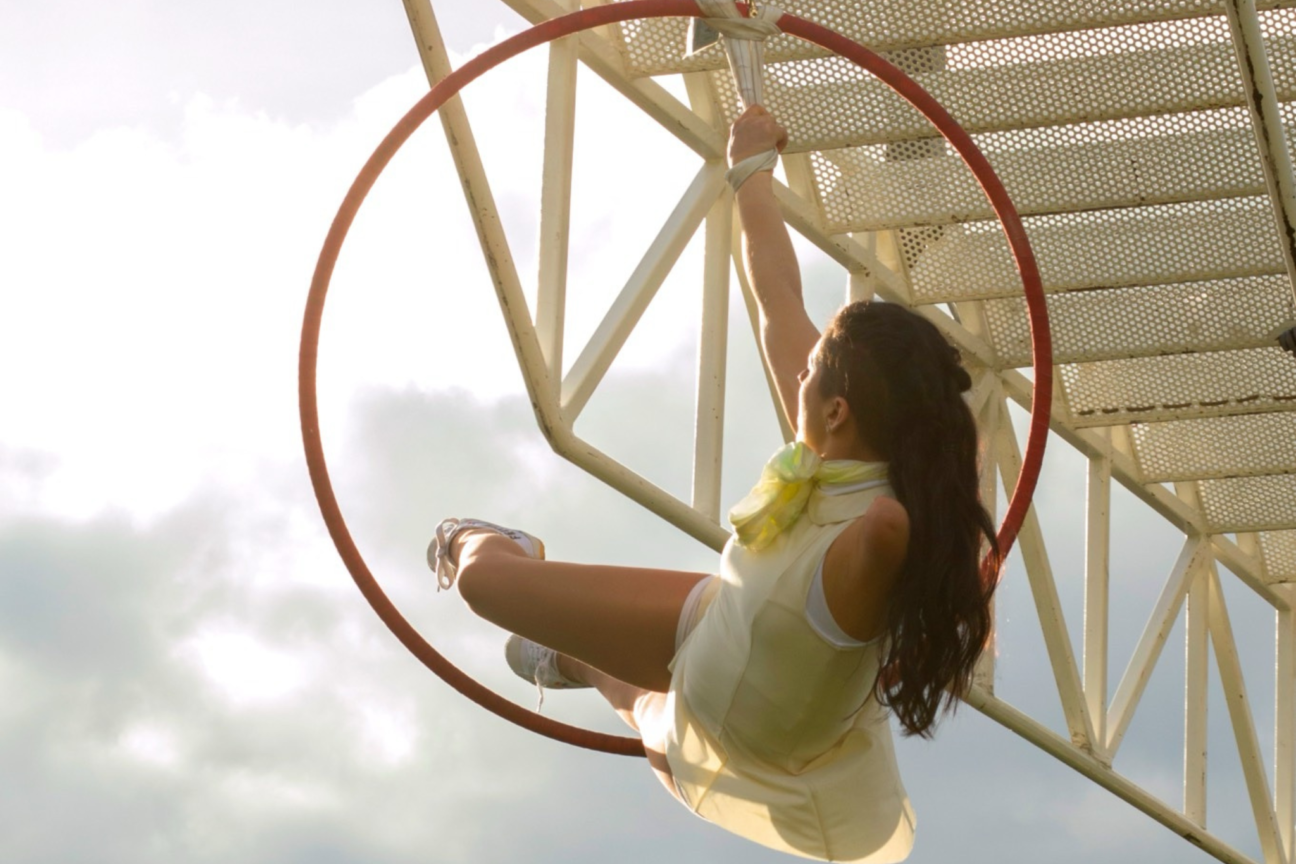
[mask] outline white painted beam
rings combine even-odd
[[[1265,573],[1263,561],[1258,554],[1250,554],[1223,535],[1213,535],[1212,540],[1212,550],[1216,560],[1236,575],[1241,581],[1273,606],[1277,610],[1284,611],[1292,609],[1291,594],[1278,590],[1278,586],[1270,584]]]
[[[1244,93],[1250,113],[1287,272],[1296,298],[1296,181],[1279,102],[1276,93],[1254,0],[1224,0],[1224,6],[1240,68]]]
[[[1093,748],[1095,740],[1092,724],[1073,650],[1036,511],[1033,504],[1027,511],[1018,536],[1018,546],[1023,559],[1059,695],[1072,740],[1080,748]],[[999,419],[997,456],[1004,489],[1014,489],[1021,470],[1022,458],[1014,429],[1005,407]]]
[[[581,58],[595,71],[706,159],[723,159],[725,135],[648,79],[630,79],[614,46],[602,35],[587,33],[581,36]],[[877,253],[846,236],[845,243],[827,232],[812,206],[803,200],[794,206],[787,198],[782,203],[791,224],[854,274],[862,267],[877,274],[878,292],[887,300],[909,303],[912,297],[902,275],[880,261]],[[1122,459],[1113,460],[1113,477],[1156,511],[1182,530],[1206,531],[1202,514],[1184,506],[1158,484],[1143,485],[1137,465],[1125,453]],[[940,311],[924,306],[918,310],[927,316],[962,350],[973,354],[986,365],[996,366],[994,352],[982,340]],[[1215,550],[1224,564],[1276,608],[1288,608],[1288,601],[1269,589],[1259,571],[1225,541],[1225,548]],[[1104,451],[1093,437],[1093,430],[1070,426],[1070,418],[1055,411],[1051,428],[1088,457]],[[506,0],[506,4],[534,23],[563,13],[554,0]],[[1029,408],[1031,382],[1015,370],[1001,370],[1007,393],[1017,402]]]
[[[846,302],[849,303],[873,300],[877,290],[876,279],[869,271],[863,269],[847,270]],[[876,254],[875,250],[876,234],[870,233],[854,233],[849,236],[872,254]]]
[[[1105,743],[1108,681],[1108,647],[1110,548],[1111,459],[1100,455],[1089,459],[1086,496],[1086,520],[1083,666],[1084,688],[1090,716],[1094,725],[1095,742]],[[1104,754],[1096,752],[1101,760]]]
[[[1226,864],[1255,864],[1247,855],[1188,820],[1180,813],[1136,784],[1114,771],[1090,754],[1078,748],[1037,721],[1008,704],[974,687],[967,700],[973,707],[1135,807],[1159,823]]]
[[[439,112],[441,121],[490,273],[501,309],[540,429],[548,438],[558,421],[557,403],[552,397],[553,390],[517,272],[475,140],[460,98],[456,96],[446,101]],[[428,81],[434,85],[451,72],[451,66],[429,0],[403,0]]]
[[[1234,638],[1217,572],[1212,564],[1208,571],[1210,594],[1209,608],[1210,636],[1237,746],[1265,864],[1287,864],[1274,814],[1260,748]]]
[[[550,44],[545,124],[544,153],[538,237],[538,275],[535,326],[555,399],[563,368],[562,354],[566,300],[577,81],[577,38],[569,36]],[[574,0],[564,0],[570,6]]]
[[[1296,816],[1296,614],[1291,611],[1278,611],[1276,615],[1275,745],[1275,813],[1284,851],[1289,862],[1296,856],[1296,851],[1293,847]]]
[[[1108,721],[1107,751],[1114,756],[1128,727],[1187,592],[1193,574],[1204,562],[1206,544],[1201,536],[1193,534],[1187,536],[1176,561],[1148,620],[1147,624],[1112,701]]]
[[[561,391],[561,409],[567,423],[574,423],[656,293],[725,186],[725,168],[721,162],[708,162],[703,165],[650,246],[598,327],[562,382]]]
[[[650,78],[633,78],[627,74],[620,52],[607,38],[595,32],[587,31],[577,35],[580,60],[605,81],[705,160],[724,160],[726,137],[703,121],[670,93]],[[533,24],[560,16],[566,12],[555,0],[503,0],[507,5]]]
[[[870,250],[847,234],[837,235],[829,234],[823,225],[821,213],[785,185],[775,180],[773,187],[783,216],[788,225],[800,233],[849,271],[864,268],[877,278],[877,294],[890,301],[913,306],[912,292],[902,278],[884,266]]]
[[[993,370],[982,367],[973,373],[974,381],[973,387],[966,396],[969,409],[981,427],[982,447],[986,446],[993,440],[988,434],[987,428],[984,424],[997,421],[1004,397],[998,379]],[[994,502],[986,500],[988,506]],[[983,495],[987,491],[983,488]],[[990,407],[993,402],[994,408]]]
[[[680,530],[718,552],[723,548],[730,535],[728,530],[612,458],[587,442],[579,438],[566,425],[556,425],[547,431],[549,439],[555,451],[574,464],[646,508]]]
[[[753,340],[761,359],[772,406],[784,441],[789,443],[795,436],[792,420],[784,414],[773,373],[765,357],[759,311],[755,296],[747,278],[742,253],[741,224],[733,209],[733,195],[726,193],[724,197],[730,202],[731,210],[729,219],[730,235],[728,245],[731,267],[737,277],[741,296],[747,313]],[[705,73],[690,73],[682,76],[692,111],[705,122],[716,128],[719,134],[724,122],[723,113],[716,104],[714,89],[711,84],[709,75]]]
[[[1086,457],[1107,455],[1112,461],[1112,476],[1133,494],[1177,528],[1186,533],[1209,533],[1204,515],[1158,483],[1143,483],[1142,474],[1133,458],[1092,428],[1075,428],[1069,425],[1067,415],[1055,405],[1051,415],[1051,430]],[[1218,535],[1212,537],[1213,552],[1216,558],[1252,590],[1277,609],[1291,608],[1288,598],[1271,587],[1265,578],[1259,558],[1245,555],[1229,538]],[[1028,411],[1031,406],[1031,381],[1015,369],[1006,369],[999,372],[1002,384],[1007,395]]]
[[[1209,584],[1202,571],[1192,575],[1187,597],[1186,621],[1185,734],[1184,772],[1184,812],[1186,817],[1204,828],[1207,823],[1207,778],[1208,662]]]
[[[706,219],[703,285],[698,364],[694,443],[692,506],[704,515],[716,521],[720,518],[727,349],[729,284],[733,207],[732,194],[725,189],[714,204]]]
[[[819,197],[809,153],[785,153],[780,156],[788,187],[799,199],[805,202],[818,214],[824,211]]]
[[[568,424],[556,422],[556,412],[544,406],[554,404],[546,369],[560,367],[552,350],[545,352],[531,325],[501,231],[483,174],[460,163],[460,169],[514,343],[528,381],[542,430],[560,453],[694,536],[718,548],[728,534],[712,518],[677,500],[574,436]],[[1225,861],[1241,862],[1247,859],[1091,757],[978,688],[969,700],[979,708]],[[578,36],[579,52],[601,74],[705,157],[716,161],[723,156],[723,135],[650,81],[629,81],[608,41],[598,33]],[[877,290],[888,299],[912,302],[902,276],[879,261],[877,250],[855,238],[829,236],[812,205],[785,198],[782,203],[790,221],[855,275],[877,268]],[[1144,487],[1129,453],[1112,454],[1111,443],[1103,444],[1092,430],[1066,429],[1065,414],[1052,405],[1054,428],[1088,455],[1101,454],[1110,461],[1110,473],[1174,523],[1199,528],[1202,515],[1187,504],[1167,500],[1165,489]],[[1291,610],[1290,597],[1265,583],[1257,561],[1223,537],[1211,546],[1255,590],[1280,609]],[[963,350],[990,366],[995,365],[993,350],[975,333],[937,310],[923,310],[929,318],[945,318],[937,324]],[[1029,382],[1007,383],[1011,375],[1004,376],[1008,391],[1019,401],[1029,402]],[[558,6],[550,0],[509,0],[510,5],[534,10]],[[412,22],[416,22],[426,0],[406,0]],[[1088,712],[1072,659],[1070,663],[1084,715]],[[469,153],[456,153],[457,162],[476,157],[468,137]],[[1041,540],[1035,554],[1048,567]],[[562,329],[545,324],[549,335]],[[1065,627],[1048,625],[1058,632],[1065,636]],[[1280,785],[1276,793],[1279,803],[1284,794]],[[552,349],[552,335],[545,336]]]
[[[979,373],[968,403],[977,420],[980,442],[980,498],[993,523],[998,524],[998,480],[999,466],[996,454],[1000,418],[1006,416],[1003,396],[998,385],[998,379],[992,370],[982,368]],[[974,670],[974,684],[990,695],[994,695],[997,652],[997,601],[992,599],[991,613],[992,629]]]

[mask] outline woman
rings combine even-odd
[[[855,303],[840,310],[821,337],[804,310],[798,266],[766,169],[740,181],[736,195],[743,231],[746,267],[761,310],[763,348],[786,413],[797,418],[798,441],[775,454],[756,489],[731,514],[736,533],[723,552],[720,575],[548,562],[536,537],[483,522],[447,520],[438,527],[428,558],[447,587],[457,576],[462,596],[475,613],[513,632],[505,653],[515,672],[545,688],[594,687],[643,738],[650,764],[670,792],[698,815],[772,848],[822,860],[883,862],[903,859],[911,850],[914,818],[896,767],[887,717],[893,713],[907,735],[931,736],[936,717],[964,694],[991,627],[989,605],[999,569],[993,527],[978,498],[976,429],[962,395],[971,384],[955,352],[927,320],[893,304]],[[729,145],[730,164],[751,166],[786,143],[786,132],[758,106],[734,122]]]

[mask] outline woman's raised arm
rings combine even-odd
[[[799,374],[807,368],[808,359],[820,335],[805,311],[799,266],[788,232],[774,195],[771,172],[762,171],[751,176],[739,189],[736,195],[742,231],[745,268],[760,311],[761,336],[765,359],[775,380],[784,411],[792,425],[796,426],[798,410]],[[754,106],[742,114],[733,124],[729,145],[730,165],[775,148],[781,150],[787,140],[787,133],[762,106]]]

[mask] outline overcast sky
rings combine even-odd
[[[640,760],[585,753],[511,727],[457,696],[407,655],[364,604],[329,544],[307,481],[296,417],[295,362],[302,305],[322,236],[351,178],[383,133],[427,89],[400,2],[0,2],[0,860],[38,864],[185,862],[766,862],[782,857],[705,825],[675,804]],[[395,162],[365,206],[339,267],[326,316],[321,363],[322,426],[340,498],[362,549],[399,606],[458,665],[529,708],[535,696],[502,662],[503,633],[474,619],[454,594],[438,594],[422,559],[433,525],[450,514],[514,523],[545,538],[551,557],[712,570],[716,555],[549,452],[530,412],[438,125],[428,125]],[[900,763],[920,821],[913,861],[1197,862],[1206,855],[974,711],[963,709],[932,743],[901,741]],[[581,346],[698,167],[697,159],[590,75],[582,76],[568,339]],[[672,492],[688,494],[699,248],[693,243],[577,427],[581,434]],[[539,50],[473,85],[467,104],[524,279],[533,282],[545,56]],[[1120,492],[1115,507],[1112,689],[1183,539]],[[1177,625],[1115,766],[1173,804],[1181,794],[1183,623]],[[725,504],[743,494],[780,438],[739,301],[733,301]],[[1058,731],[1064,727],[1025,580],[1014,566],[1000,596],[999,688],[1004,696]],[[1083,460],[1055,445],[1038,499],[1072,633],[1080,632]],[[1210,827],[1248,854],[1259,854],[1216,677],[1212,674]],[[1272,753],[1272,615],[1225,577],[1265,754]],[[495,2],[444,0],[435,6],[456,64],[524,23]],[[802,246],[812,313],[822,322],[842,295],[843,273]],[[624,731],[595,695],[572,692],[547,699],[547,714],[608,731]]]

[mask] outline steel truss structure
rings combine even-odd
[[[1088,459],[1083,643],[1077,660],[1037,517],[1030,513],[1018,539],[1070,737],[1063,737],[994,695],[994,650],[985,651],[970,704],[1224,862],[1252,860],[1206,830],[1206,666],[1214,652],[1265,864],[1293,863],[1296,783],[1296,361],[1276,346],[1275,334],[1296,321],[1296,195],[1288,136],[1296,121],[1296,0],[984,0],[975,16],[949,16],[945,4],[892,0],[787,0],[781,6],[883,52],[942,102],[985,151],[1025,218],[1049,295],[1059,382],[1051,412],[1052,431]],[[728,536],[719,521],[729,281],[734,272],[755,333],[757,310],[739,264],[731,194],[724,180],[726,131],[739,105],[720,50],[685,56],[688,21],[664,18],[578,34],[550,46],[536,309],[530,313],[466,116],[457,98],[440,111],[541,429],[556,452],[717,550]],[[1030,404],[1027,320],[1006,243],[971,176],[920,116],[877,82],[806,45],[777,36],[768,44],[767,102],[792,133],[778,196],[788,223],[847,270],[849,298],[876,296],[912,307],[932,320],[961,351],[976,381],[971,400],[986,442],[985,501],[1014,485],[1022,456],[1006,403]],[[584,64],[699,155],[702,166],[589,341],[563,374],[565,289],[578,62]],[[692,496],[679,500],[577,437],[572,427],[683,249],[700,228],[705,234]],[[1113,480],[1184,534],[1183,545],[1113,696],[1108,701],[1109,539]],[[1183,799],[1178,807],[1161,800],[1114,770],[1112,764],[1180,610],[1187,616]],[[1274,788],[1269,785],[1222,585],[1234,577],[1276,610]],[[429,0],[403,0],[429,79],[435,83],[451,71]],[[580,0],[503,0],[532,24],[575,10]],[[690,100],[682,104],[651,76],[682,74]]]

